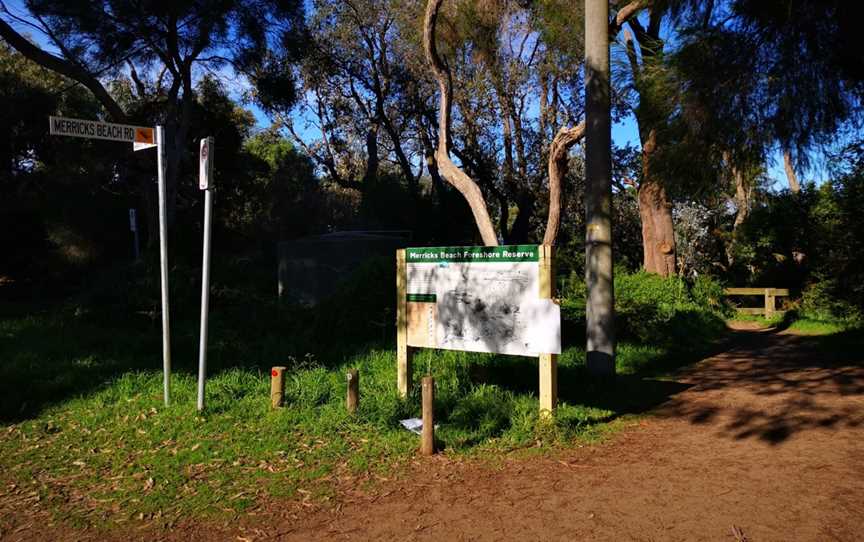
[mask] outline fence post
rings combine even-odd
[[[406,253],[405,249],[398,249],[396,261],[397,269],[397,322],[397,384],[399,395],[405,399],[411,391],[411,384],[413,349],[407,345],[407,276]]]
[[[769,319],[773,317],[775,309],[775,297],[773,288],[765,288],[764,295],[764,312],[765,318]]]
[[[557,368],[558,354],[540,354],[539,359],[539,408],[541,417],[550,417],[554,414],[557,404]],[[555,280],[553,251],[552,246],[542,245],[538,247],[540,252],[539,257],[539,281],[540,285],[539,298],[544,299],[553,299],[555,292]]]

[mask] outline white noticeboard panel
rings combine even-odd
[[[539,247],[534,244],[492,247],[406,248],[408,345],[422,347],[531,356],[560,353],[560,308],[552,299],[540,299]]]

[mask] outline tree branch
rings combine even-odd
[[[585,121],[574,127],[563,127],[556,134],[550,148],[548,163],[549,187],[549,210],[546,229],[544,234],[543,245],[555,245],[560,225],[561,188],[567,167],[569,149],[584,137],[585,129]]]
[[[127,122],[127,115],[119,105],[110,95],[104,86],[91,74],[76,64],[68,60],[59,58],[50,54],[28,41],[0,18],[0,36],[15,49],[26,58],[45,68],[74,80],[86,87],[103,106],[114,120],[118,122]]]

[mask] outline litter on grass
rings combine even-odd
[[[410,418],[408,419],[400,420],[400,424],[406,429],[421,436],[422,432],[423,423],[421,418]],[[439,427],[438,423],[433,427],[437,430]]]

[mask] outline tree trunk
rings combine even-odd
[[[643,258],[643,266],[646,271],[666,277],[676,273],[676,250],[672,212],[672,204],[669,202],[664,185],[652,175],[651,164],[652,155],[656,149],[656,131],[651,129],[643,145],[642,162],[643,179],[638,189],[638,199],[639,211],[642,224]]]
[[[789,151],[784,151],[784,165],[785,171],[791,192],[795,194],[800,193],[800,185],[795,172],[792,161],[791,156]]]
[[[366,144],[367,158],[366,167],[363,179],[363,190],[368,190],[374,183],[377,179],[379,166],[378,143],[377,140],[379,128],[378,121],[371,123],[366,135]]]
[[[549,190],[549,207],[546,228],[542,244],[551,246],[555,244],[559,230],[563,180],[567,169],[568,151],[572,146],[583,138],[585,131],[585,123],[583,122],[575,127],[563,128],[557,132],[550,147],[548,162]]]
[[[639,212],[642,224],[642,236],[644,256],[643,266],[646,271],[666,277],[676,273],[676,250],[674,236],[674,229],[671,210],[671,204],[667,198],[665,190],[662,184],[653,180],[641,182],[638,191]]]
[[[731,161],[729,153],[724,153],[724,158],[730,170],[735,186],[735,195],[736,215],[733,225],[731,239],[726,249],[727,262],[730,267],[734,264],[734,248],[737,238],[739,228],[745,222],[749,215],[750,209],[750,188],[741,169],[734,165]]]
[[[586,136],[586,254],[585,267],[587,292],[586,301],[586,359],[589,372],[601,375],[615,375],[614,301],[611,217],[611,130],[609,28],[609,0],[585,0],[585,44]]]

